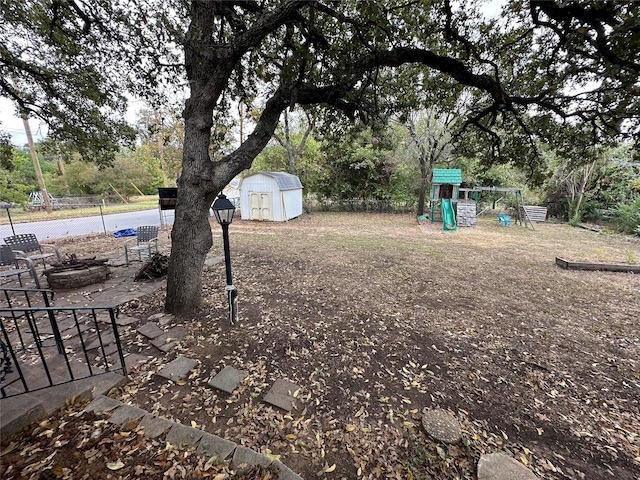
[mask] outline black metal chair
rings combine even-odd
[[[157,252],[157,248],[158,226],[141,226],[137,228],[137,233],[136,238],[125,241],[124,247],[125,251],[125,260],[127,265],[129,265],[129,251],[138,252],[139,261],[142,261],[142,252],[146,251],[149,258],[154,250]],[[135,240],[135,245],[132,244]]]
[[[41,244],[38,240],[35,234],[20,234],[18,235],[10,236],[4,238],[5,243],[10,246],[18,258],[28,258],[34,263],[38,260],[42,260],[44,266],[46,267],[45,259],[51,257],[55,256],[59,262],[62,262],[62,258],[56,246],[48,244]],[[52,249],[54,253],[44,253],[44,248]]]
[[[5,267],[12,267],[10,268],[0,270],[0,277],[3,278],[17,276],[21,287],[23,286],[21,276],[23,274],[29,274],[32,278],[36,286],[39,290],[40,286],[33,261],[30,258],[16,257],[10,245],[0,245],[0,266]],[[27,268],[19,268],[19,262],[24,262],[26,267]]]

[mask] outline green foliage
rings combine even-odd
[[[640,191],[639,185],[640,179],[640,167],[633,167],[622,164],[607,164],[600,168],[596,174],[593,184],[593,189],[590,194],[590,198],[599,204],[599,208],[605,209],[614,208],[619,204],[624,203],[629,203]]]
[[[287,171],[287,158],[286,151],[283,147],[273,140],[262,151],[256,158],[252,164],[252,168],[248,170],[248,173],[254,173],[260,171]]]
[[[569,221],[569,224],[574,227],[577,227],[582,221],[582,215],[580,211],[576,211],[576,212],[573,216]]]
[[[174,106],[160,106],[155,108],[143,108],[138,113],[137,127],[140,144],[132,153],[132,157],[140,160],[153,175],[163,179],[167,186],[173,185],[181,169],[184,137],[184,124],[178,109]]]
[[[324,157],[324,153],[321,148],[321,143],[311,134],[307,139],[303,148],[296,162],[296,174],[300,179],[304,187],[306,193],[317,193],[322,186],[325,173],[326,160]],[[271,141],[267,146],[255,159],[249,172],[251,173],[259,171],[288,171],[288,161],[286,149],[275,141]],[[302,140],[303,132],[299,129],[291,134],[292,143],[297,146]]]
[[[28,200],[28,194],[32,189],[30,186],[17,183],[14,182],[11,174],[4,169],[0,169],[0,201],[10,203],[22,204]]]
[[[592,149],[589,155],[596,158],[592,161],[592,166],[575,166],[571,159],[563,158],[561,154],[552,150],[545,150],[544,155],[550,168],[554,173],[545,186],[546,203],[550,215],[567,220],[574,226],[583,221],[594,222],[608,222],[614,228],[631,234],[635,228],[634,217],[626,208],[634,203],[640,192],[640,168],[631,162],[633,145],[624,143],[611,148],[605,149]],[[581,207],[576,211],[579,203]]]
[[[165,170],[163,173],[163,166],[158,155],[158,150],[153,145],[143,144],[130,151],[122,153],[127,155],[132,163],[143,166],[146,172],[153,180],[138,183],[138,179],[132,179],[135,184],[146,194],[153,194],[157,193],[157,188],[163,186],[163,175],[167,175],[168,182],[171,186],[177,173],[174,169],[167,169],[165,164]],[[165,150],[170,147],[164,146]]]
[[[393,197],[397,189],[397,177],[393,177],[397,165],[387,138],[373,136],[369,129],[355,128],[348,131],[348,135],[324,141],[322,148],[324,155],[323,176],[318,179],[316,192],[326,197],[334,199],[368,199],[389,199]]]
[[[140,160],[128,155],[122,154],[116,157],[113,167],[101,168],[94,164],[76,160],[66,166],[66,181],[72,193],[78,195],[96,195],[113,196],[119,194],[126,198],[138,194],[133,184],[146,194],[157,193],[157,187],[162,185],[161,180],[148,171]]]
[[[0,173],[3,177],[2,184],[3,195],[7,195],[6,199],[0,196],[0,200],[21,203],[27,200],[29,192],[39,190],[32,159],[28,149],[20,149],[14,148],[10,169],[0,167]],[[42,171],[45,182],[48,188],[53,184],[53,180],[57,175],[57,168],[55,163],[47,160],[41,155],[39,155],[40,166]],[[56,194],[55,190],[51,190],[49,193]]]
[[[638,194],[633,201],[627,204],[623,203],[619,203],[616,208],[614,220],[616,227],[623,233],[640,235],[640,194]]]
[[[441,168],[458,168],[462,169],[463,177],[463,182],[462,186],[470,188],[476,186],[490,186],[510,188],[515,188],[520,187],[526,183],[526,174],[521,171],[518,167],[510,164],[500,164],[488,166],[475,158],[463,157],[459,157],[452,163]]]
[[[8,133],[0,132],[0,167],[6,170],[10,171],[13,167],[11,162],[13,153],[13,147],[11,143],[11,137]]]

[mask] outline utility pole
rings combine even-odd
[[[23,113],[22,118],[26,134],[37,180],[43,197],[43,201],[47,212],[51,212],[52,210],[51,204],[44,180],[32,135],[27,115]]]
[[[28,119],[28,115],[25,111],[21,111],[21,116],[27,138],[36,176],[43,199],[46,211],[51,213],[52,209],[51,204],[44,180],[36,150]],[[19,92],[20,90],[18,86],[16,78],[12,76],[12,82],[15,89]]]

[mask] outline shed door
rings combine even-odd
[[[273,220],[272,203],[272,192],[249,192],[250,210],[250,219],[255,220]]]

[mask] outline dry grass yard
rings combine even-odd
[[[278,458],[305,478],[356,478],[474,479],[480,453],[506,452],[544,479],[599,479],[638,480],[640,472],[640,275],[591,271],[568,271],[555,266],[555,258],[640,264],[640,240],[551,224],[536,224],[536,230],[515,225],[502,227],[492,219],[482,219],[476,227],[444,232],[441,224],[417,224],[414,216],[313,213],[283,224],[234,221],[230,229],[234,279],[239,291],[240,323],[228,326],[222,262],[206,270],[203,291],[205,306],[194,318],[176,320],[191,333],[178,352],[200,362],[186,382],[166,382],[154,375],[159,366],[176,356],[155,350],[153,359],[131,374],[131,382],[114,396],[149,411],[193,425]],[[462,425],[464,439],[458,446],[431,441],[421,427],[421,414],[428,408],[448,409]],[[300,386],[295,410],[289,415],[260,401],[277,378],[286,378]],[[229,364],[250,374],[230,396],[207,386],[210,377]],[[163,291],[121,309],[141,319],[162,311]],[[79,253],[118,248],[123,240],[98,238],[74,245]],[[152,352],[133,328],[122,333],[129,352]],[[218,226],[214,224],[214,255],[223,255]],[[195,479],[197,460],[185,453],[183,461]],[[215,478],[229,478],[233,474],[220,465]],[[147,447],[148,455],[161,455],[162,445]],[[163,232],[161,249],[169,253],[169,239]],[[151,462],[145,478],[154,478]]]

